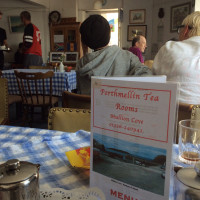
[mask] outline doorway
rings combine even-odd
[[[119,28],[118,23],[118,13],[102,13],[101,15],[105,18],[106,18],[109,23],[109,24],[111,28],[111,36],[109,45],[112,46],[110,45],[115,45],[119,46],[118,31]]]

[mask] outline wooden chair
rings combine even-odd
[[[75,132],[81,129],[83,130],[90,131],[90,123],[91,111],[87,109],[81,109],[63,108],[51,108],[49,113],[48,120],[48,129],[53,130],[63,131],[68,132]]]
[[[48,114],[48,109],[58,104],[58,98],[53,96],[52,95],[52,77],[54,76],[54,72],[53,71],[49,71],[45,73],[41,73],[41,72],[37,73],[33,73],[19,72],[15,69],[15,73],[20,93],[24,110],[24,121],[25,123],[28,118],[28,114],[31,113],[31,123],[33,119],[34,108],[39,107],[41,108],[43,119],[45,118],[45,112],[46,110]],[[33,91],[31,87],[31,86],[34,87],[34,93]]]
[[[19,114],[21,105],[21,99],[20,95],[9,95],[8,93],[8,101],[7,99],[8,103],[8,107],[9,105],[8,110],[9,108],[12,104],[17,104],[15,105],[16,111],[16,118],[19,118]],[[5,122],[11,124],[13,121],[12,122],[10,118],[8,121],[9,122]],[[3,74],[1,70],[0,71],[0,78],[1,78]]]
[[[191,104],[179,103],[178,116],[178,122],[185,119],[190,119],[191,117],[192,107],[195,105]]]
[[[22,64],[16,64],[14,62],[11,66],[12,69],[24,69],[24,65]]]
[[[9,124],[8,109],[8,88],[7,79],[5,78],[0,78],[0,97],[1,95],[0,102],[0,124],[2,125]]]
[[[21,102],[21,98],[20,95],[8,95],[8,104],[10,105],[14,103],[20,103]],[[0,71],[0,76],[1,78],[3,74],[1,70]]]
[[[153,65],[153,60],[146,60],[145,62],[144,60],[144,65],[148,66],[151,70]]]
[[[62,94],[62,107],[67,108],[74,108],[87,109],[91,109],[91,97],[87,95],[82,95],[74,93],[68,92],[69,91],[64,91]]]
[[[29,66],[29,69],[53,69],[53,66]]]

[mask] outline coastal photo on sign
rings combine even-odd
[[[164,195],[165,177],[166,153],[166,149],[157,148],[150,146],[140,144],[126,141],[107,136],[94,133],[93,138],[93,170],[96,172],[114,179],[124,182],[128,184],[160,195]],[[149,180],[151,180],[151,184],[149,184]]]

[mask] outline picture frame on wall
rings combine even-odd
[[[61,62],[61,56],[65,53],[61,52],[50,52],[50,62]]]
[[[170,32],[175,32],[177,31],[177,27],[181,25],[182,23],[182,22],[186,16],[190,14],[191,10],[191,3],[189,2],[187,3],[186,3],[174,6],[171,7],[171,13],[170,28]]]
[[[129,13],[129,23],[132,24],[144,24],[145,22],[146,13],[146,9],[138,9],[136,10],[130,10]]]
[[[50,62],[54,63],[57,62],[61,62],[61,56],[65,55],[63,56],[65,56],[64,63],[68,64],[71,63],[77,63],[79,54],[78,52],[50,52]]]
[[[77,52],[66,52],[65,55],[65,62],[68,63],[77,63],[78,59],[78,57],[79,53]]]
[[[10,32],[13,33],[23,33],[24,31],[24,25],[21,20],[20,16],[9,16],[8,19],[9,17],[8,21],[9,19]]]
[[[133,38],[138,35],[144,35],[142,36],[146,37],[147,31],[147,25],[128,25],[127,36],[127,41],[132,41]]]

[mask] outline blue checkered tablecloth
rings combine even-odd
[[[52,80],[53,90],[53,95],[58,96],[62,96],[62,92],[66,90],[70,91],[76,89],[76,73],[73,69],[71,72],[54,72],[54,76]],[[14,70],[3,70],[3,77],[7,78],[8,80],[8,90],[9,94],[19,94],[19,91],[16,79],[14,72]],[[17,69],[18,71],[27,72],[45,72],[49,70],[31,69]],[[31,84],[32,93],[33,92],[35,91],[34,86],[35,88],[34,84]],[[42,80],[41,82],[41,91],[42,89]],[[47,82],[48,84],[48,81]]]
[[[40,170],[40,188],[61,188],[66,189],[85,188],[89,187],[89,170],[73,168],[70,164],[65,154],[65,152],[76,149],[86,146],[90,146],[90,133],[85,131],[81,130],[75,133],[68,133],[64,132],[41,129],[19,127],[9,126],[0,126],[0,165],[8,160],[16,158],[22,161],[28,161],[34,163],[38,163],[41,165]],[[180,196],[179,188],[173,185],[174,180],[171,178],[170,191],[170,200],[178,199],[174,196]],[[173,155],[173,161],[175,166],[190,167],[187,165],[185,165],[178,160],[178,146],[174,144]]]
[[[0,126],[0,162],[1,164],[10,159],[16,158],[22,161],[28,161],[34,163],[38,163],[41,165],[40,170],[40,188],[61,188],[66,189],[85,188],[89,186],[89,170],[80,170],[72,168],[65,154],[66,151],[73,150],[82,147],[90,145],[90,133],[85,131],[79,131],[75,133],[68,133],[64,132],[40,129],[6,126]]]

